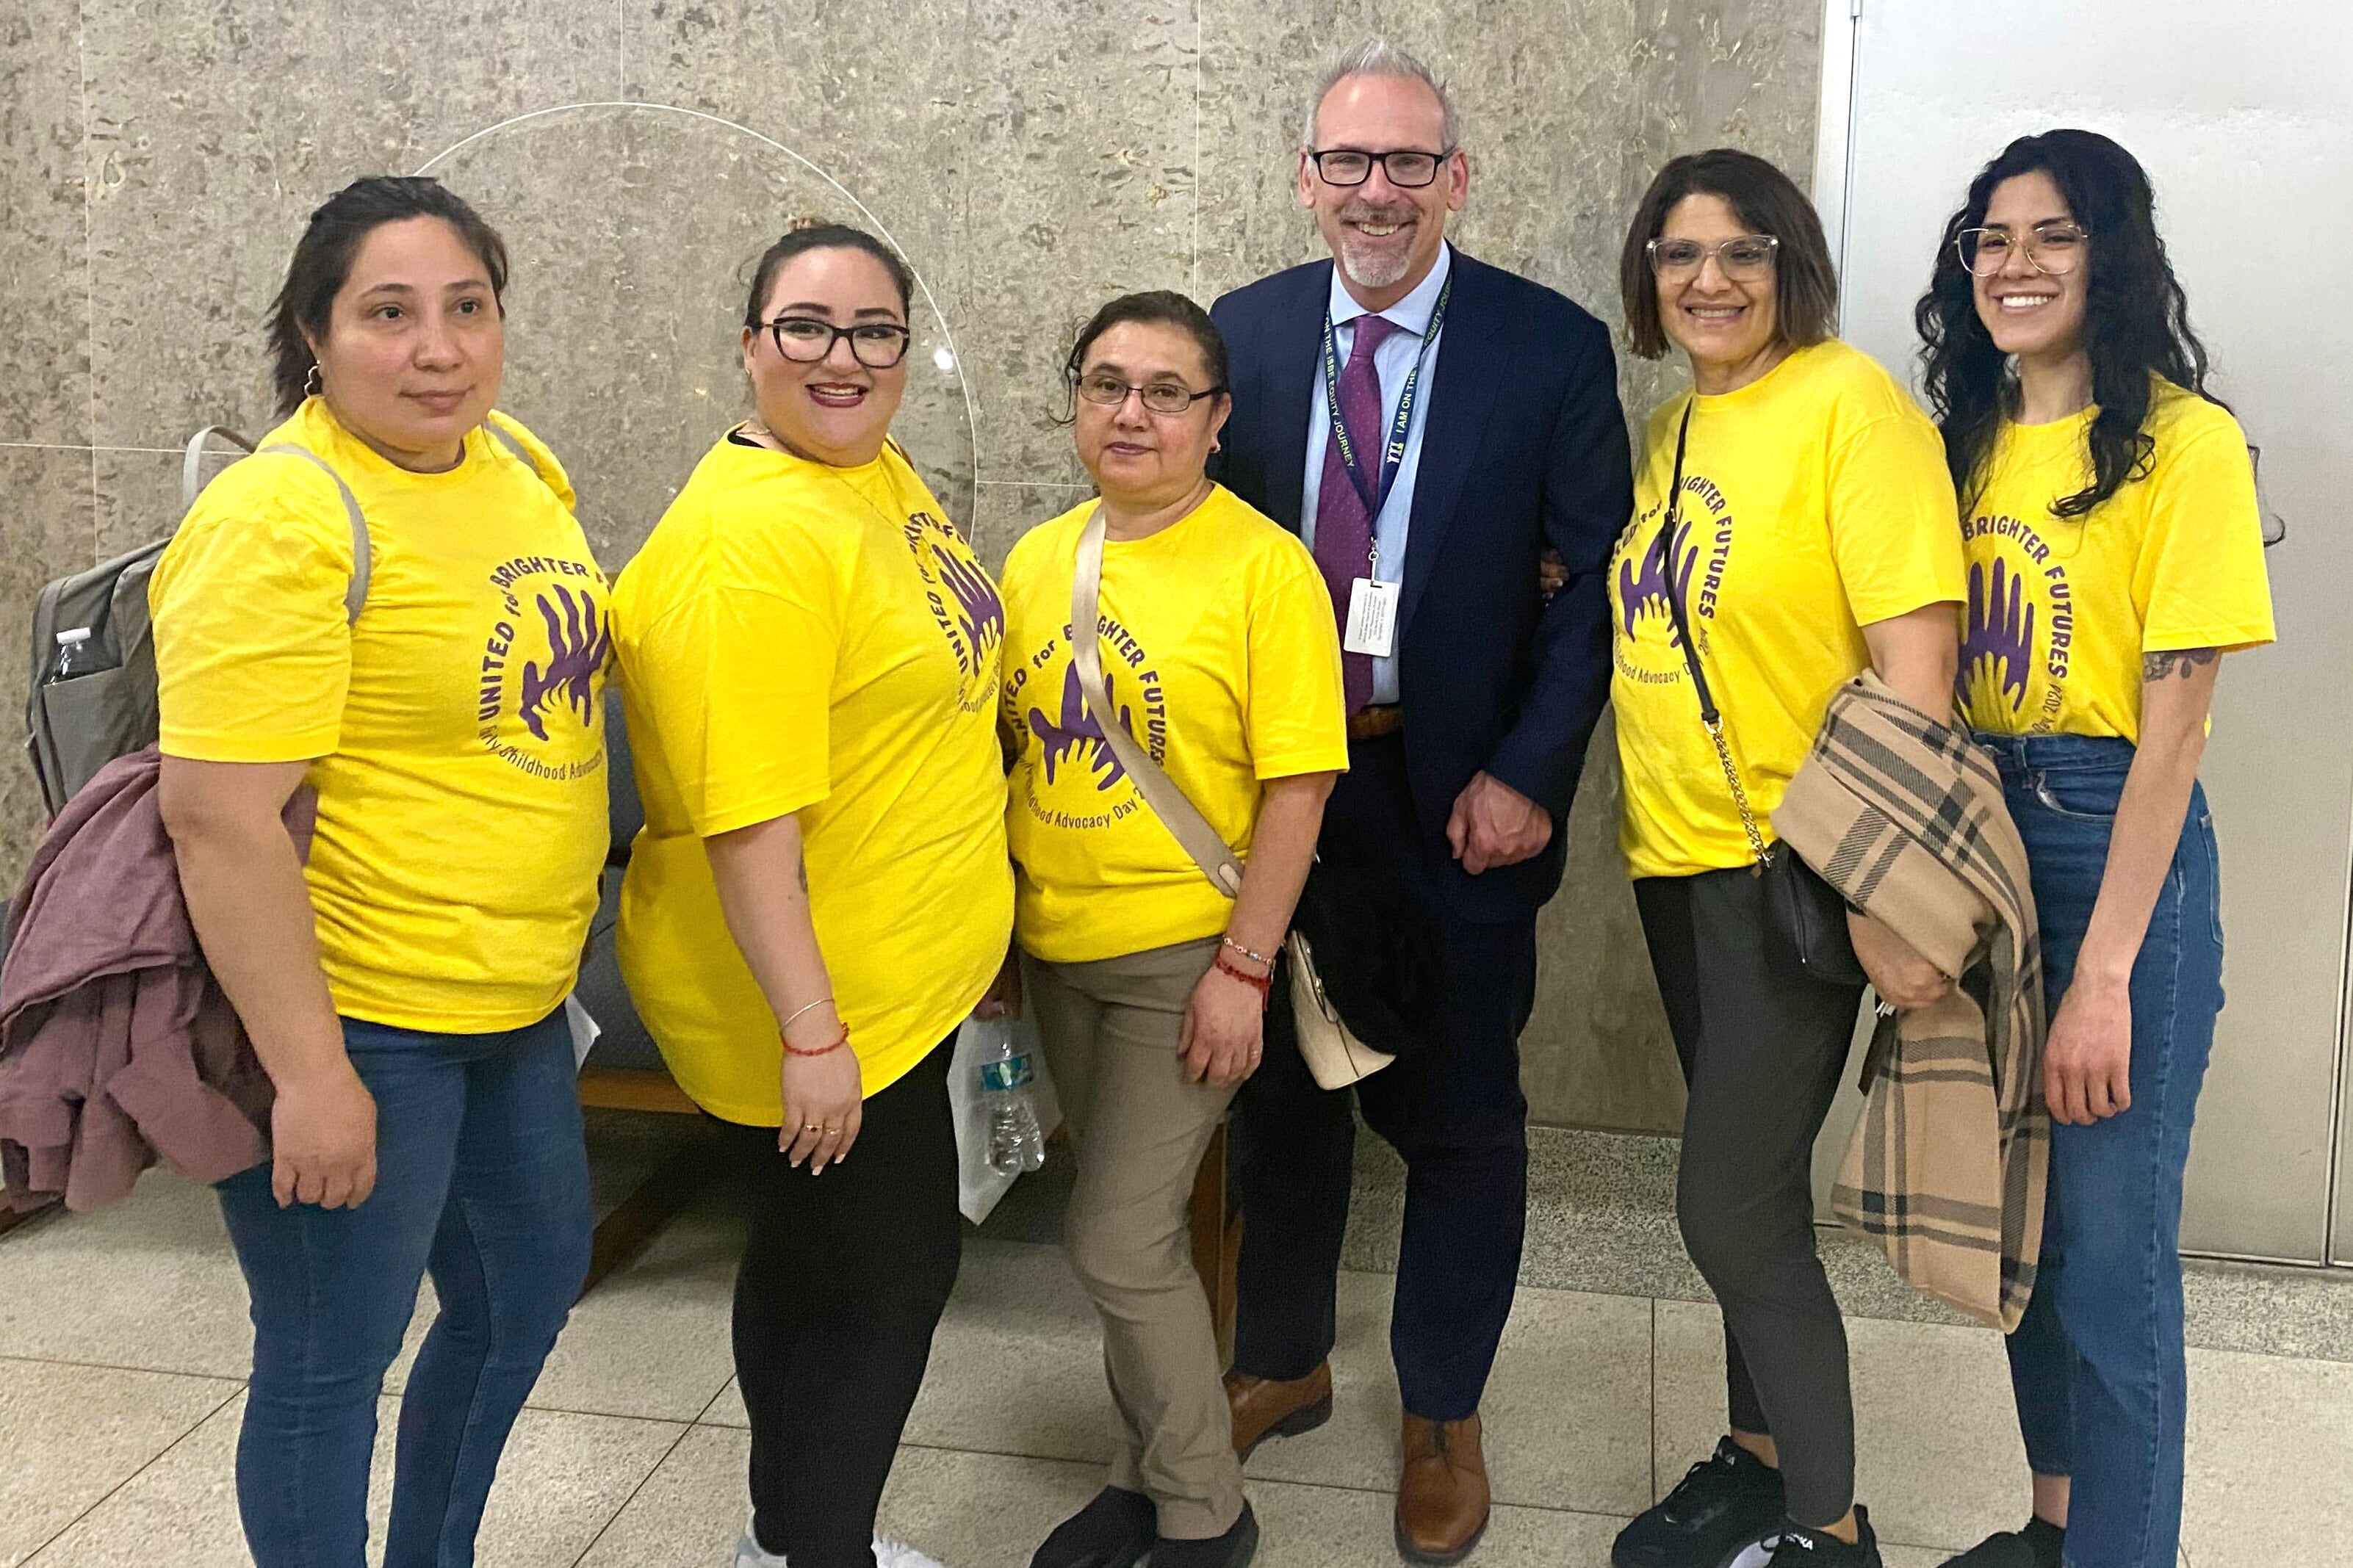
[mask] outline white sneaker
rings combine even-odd
[[[747,1521],[745,1529],[736,1546],[733,1568],[787,1568],[786,1557],[782,1554],[766,1552],[757,1542],[751,1521]]]
[[[944,1568],[936,1561],[914,1548],[890,1537],[877,1536],[871,1546],[878,1568]],[[746,1528],[736,1547],[733,1568],[788,1568],[784,1554],[766,1552],[758,1543],[748,1521]]]

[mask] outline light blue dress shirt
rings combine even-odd
[[[1392,333],[1374,351],[1383,405],[1381,428],[1369,444],[1376,459],[1417,358],[1425,353],[1422,341],[1451,269],[1451,245],[1443,245],[1430,274],[1400,301],[1378,313],[1403,330]],[[1415,405],[1407,430],[1405,450],[1390,490],[1375,521],[1376,581],[1402,584],[1409,524],[1442,327],[1428,344]],[[1330,427],[1320,348],[1309,409],[1301,534],[1312,550]],[[1345,366],[1353,349],[1355,320],[1369,312],[1347,292],[1335,264],[1331,282],[1328,307],[1340,363]],[[1371,702],[1393,705],[1400,700],[1396,658],[1373,660]]]

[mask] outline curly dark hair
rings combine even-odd
[[[2155,442],[2145,428],[2153,399],[2152,374],[2220,405],[2206,387],[2209,354],[2189,323],[2186,294],[2175,277],[2155,223],[2152,184],[2140,163],[2112,138],[2081,129],[2058,129],[2013,141],[1975,177],[1963,206],[1947,224],[1930,286],[1915,309],[1926,391],[1946,445],[1948,465],[1965,510],[1973,500],[1983,466],[2016,395],[2015,374],[1977,312],[1972,278],[1957,247],[1962,231],[1982,226],[1995,189],[2008,179],[2040,171],[2053,180],[2077,224],[2090,236],[2083,339],[2091,362],[2096,415],[2087,434],[2093,482],[2051,505],[2057,518],[2084,517],[2150,470]]]

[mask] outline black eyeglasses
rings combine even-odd
[[[1352,187],[1365,184],[1376,163],[1382,168],[1389,184],[1399,188],[1420,188],[1431,184],[1440,165],[1456,151],[1451,147],[1439,153],[1412,150],[1382,152],[1340,149],[1308,153],[1324,184],[1339,187]]]
[[[847,338],[858,363],[870,369],[886,369],[899,364],[907,353],[912,334],[906,326],[890,322],[865,322],[844,328],[811,317],[783,317],[765,323],[781,356],[796,363],[817,363],[828,356],[835,342]]]
[[[1075,385],[1079,396],[1091,403],[1108,407],[1122,405],[1132,392],[1140,397],[1146,410],[1165,416],[1183,415],[1195,402],[1218,395],[1228,389],[1219,385],[1198,393],[1176,382],[1156,382],[1138,387],[1105,373],[1096,373],[1082,377]]]

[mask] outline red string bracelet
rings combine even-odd
[[[789,1055],[804,1058],[812,1058],[827,1055],[849,1043],[849,1035],[845,1023],[835,1039],[826,1047],[809,1049],[796,1047],[780,1033],[780,1040],[784,1048]]]
[[[1253,974],[1240,968],[1228,958],[1224,951],[1219,951],[1213,961],[1213,969],[1238,980],[1255,990],[1261,995],[1262,1011],[1268,1006],[1271,999],[1271,972],[1264,975]]]

